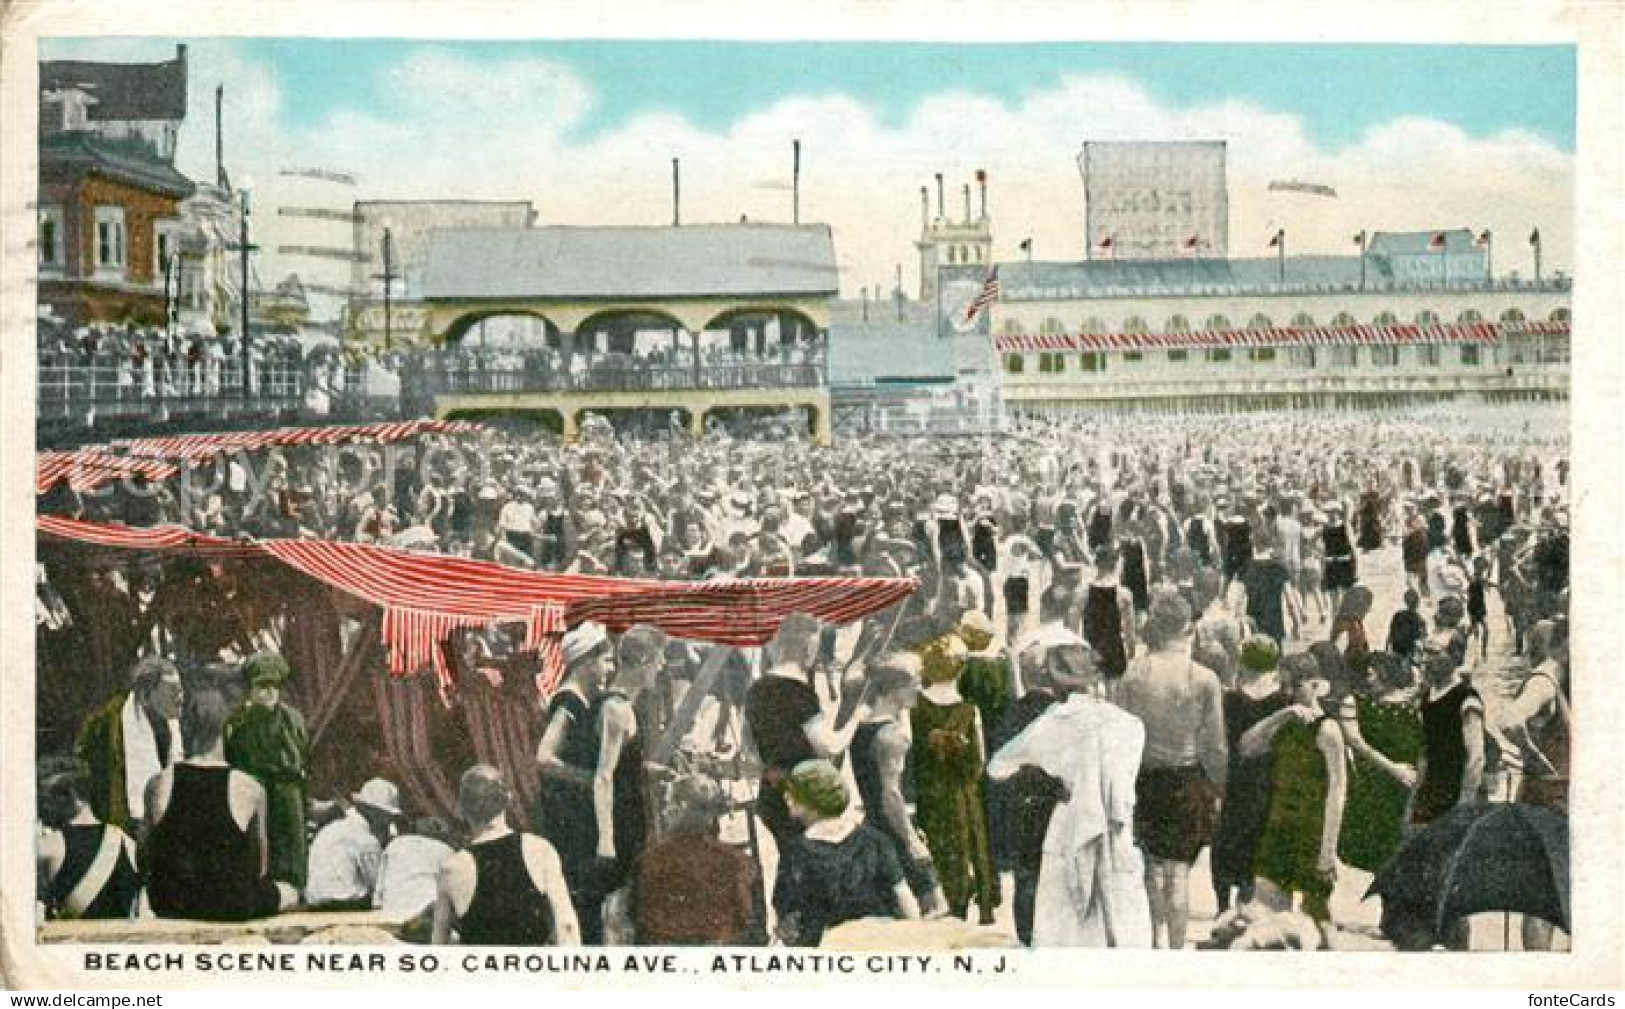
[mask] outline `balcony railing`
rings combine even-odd
[[[304,368],[296,362],[276,361],[255,365],[251,390],[245,397],[241,363],[186,365],[171,372],[160,370],[149,377],[141,371],[119,365],[41,364],[37,374],[37,414],[42,418],[83,414],[88,409],[104,416],[134,416],[250,409],[268,412],[302,405],[307,385]]]
[[[402,372],[402,393],[411,398],[444,394],[502,394],[546,392],[632,392],[707,389],[809,388],[826,385],[825,362],[820,359],[796,363],[758,361],[656,366],[614,365],[594,366],[578,371],[538,368],[503,368],[446,360],[409,364]]]

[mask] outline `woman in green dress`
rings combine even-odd
[[[288,663],[275,652],[260,652],[249,658],[242,669],[250,689],[247,702],[225,723],[225,756],[230,765],[256,779],[265,789],[267,801],[268,878],[303,889],[307,867],[306,816],[310,754],[310,740],[301,713],[281,700],[281,687],[290,674]]]
[[[1003,652],[992,648],[994,636],[992,620],[980,610],[968,610],[961,619],[956,634],[966,646],[968,653],[959,677],[958,688],[962,697],[976,706],[984,733],[1002,724],[1005,712],[1014,698],[1010,661]],[[989,740],[984,735],[983,742],[985,751]]]
[[[917,801],[916,820],[925,837],[951,913],[965,918],[974,895],[982,924],[992,924],[999,899],[999,884],[992,858],[984,786],[985,753],[978,709],[959,694],[957,684],[968,654],[963,641],[949,634],[922,649],[924,689],[911,713],[912,738],[909,755]]]
[[[1242,737],[1241,745],[1244,758],[1273,752],[1271,798],[1265,825],[1254,852],[1253,870],[1257,881],[1257,900],[1277,910],[1290,910],[1295,895],[1302,896],[1302,911],[1323,928],[1330,946],[1331,927],[1329,900],[1335,885],[1337,841],[1340,833],[1346,785],[1346,755],[1342,734],[1335,719],[1324,712],[1327,705],[1336,705],[1335,688],[1312,655],[1299,653],[1282,658],[1279,669],[1283,684],[1294,696],[1294,704],[1258,723]]]
[[[1409,664],[1389,652],[1374,652],[1368,658],[1368,674],[1357,692],[1342,704],[1338,718],[1353,761],[1345,817],[1338,847],[1339,858],[1346,864],[1373,873],[1384,867],[1400,847],[1412,794],[1417,782],[1416,764],[1423,749],[1423,727],[1416,695],[1416,683]]]

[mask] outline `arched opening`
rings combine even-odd
[[[582,438],[590,440],[598,431],[613,432],[616,437],[631,437],[643,440],[666,438],[686,437],[692,421],[692,413],[686,408],[610,408],[592,407],[576,411],[575,422]]]
[[[1273,323],[1269,316],[1262,313],[1255,313],[1249,320],[1247,327],[1251,331],[1260,331],[1273,329]]]
[[[1190,332],[1191,326],[1189,319],[1185,316],[1181,314],[1176,314],[1168,319],[1165,328],[1166,332],[1173,333],[1186,333]]]
[[[1295,328],[1305,329],[1306,328],[1314,328],[1316,324],[1312,316],[1305,312],[1298,312],[1293,315],[1291,319],[1290,325]]]
[[[530,351],[542,349],[559,350],[561,343],[560,330],[553,322],[539,313],[508,311],[475,312],[458,318],[448,327],[443,337],[444,347],[452,348]]]
[[[652,363],[680,350],[686,341],[681,338],[685,331],[679,320],[663,313],[643,311],[611,310],[591,316],[578,325],[574,334],[573,348],[578,354],[595,355],[618,355]]]
[[[1548,321],[1566,323],[1571,321],[1571,310],[1567,308],[1557,308],[1550,313]]]
[[[1355,318],[1349,313],[1345,311],[1337,313],[1332,320],[1332,325],[1338,327],[1345,327],[1352,326],[1357,324]]]
[[[1460,313],[1457,319],[1458,324],[1473,324],[1483,322],[1483,317],[1480,312],[1474,309],[1466,309]]]
[[[1081,332],[1087,334],[1101,334],[1106,332],[1106,325],[1103,319],[1098,316],[1090,316],[1084,319],[1081,328]]]
[[[1516,308],[1509,308],[1501,313],[1498,320],[1503,323],[1520,323],[1526,321],[1526,317],[1522,311]]]
[[[731,357],[755,357],[781,361],[799,359],[812,361],[822,357],[825,336],[808,316],[792,309],[765,307],[734,309],[717,316],[707,323],[699,339],[702,358]]]
[[[1204,328],[1206,332],[1224,332],[1231,330],[1231,324],[1229,318],[1222,314],[1215,314],[1209,316],[1205,323]]]
[[[563,432],[563,415],[558,409],[509,409],[499,410],[461,409],[450,412],[445,419],[473,421],[502,432],[528,437],[542,432],[559,437]]]
[[[1436,312],[1424,309],[1416,314],[1415,319],[1415,324],[1419,326],[1433,326],[1439,324],[1440,318]]]
[[[1149,327],[1146,321],[1143,317],[1136,315],[1125,319],[1122,325],[1122,333],[1132,335],[1139,335],[1149,332]]]
[[[1377,314],[1373,320],[1373,325],[1378,326],[1393,326],[1397,325],[1399,321],[1397,316],[1394,312],[1386,310]]]
[[[1041,324],[1040,331],[1041,335],[1058,335],[1064,332],[1064,325],[1060,318],[1054,317],[1046,317]]]

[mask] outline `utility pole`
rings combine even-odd
[[[390,227],[386,225],[383,229],[382,243],[383,273],[374,277],[383,281],[383,296],[385,348],[386,353],[392,350],[392,284],[400,276],[394,271],[392,236]],[[482,346],[484,332],[482,326]]]
[[[673,226],[680,226],[680,166],[679,159],[675,157],[672,160],[673,217],[672,222]]]
[[[800,184],[801,142],[796,138],[793,142],[793,173],[792,177],[793,199],[793,224],[800,225]]]
[[[250,286],[250,254],[258,248],[251,244],[249,220],[251,210],[249,189],[240,190],[241,203],[239,252],[240,256],[240,313],[243,392],[245,400],[252,395],[251,382],[251,336],[249,327],[251,291]]]

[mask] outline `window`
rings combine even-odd
[[[1360,348],[1353,346],[1331,346],[1330,364],[1335,367],[1353,367],[1358,365],[1359,357],[1358,352]]]
[[[1123,354],[1123,360],[1126,362],[1141,362],[1144,358],[1144,353],[1140,351],[1125,351]]]
[[[1059,318],[1053,317],[1047,317],[1042,322],[1040,328],[1040,333],[1044,335],[1058,335],[1064,333],[1064,324]]]
[[[1440,348],[1435,344],[1422,344],[1417,347],[1417,360],[1420,365],[1428,367],[1438,367],[1441,361]]]
[[[63,234],[63,213],[60,207],[42,207],[39,212],[38,261],[41,267],[62,267],[64,255]]]
[[[1166,324],[1166,331],[1170,333],[1188,333],[1192,329],[1188,318],[1180,314],[1176,314],[1169,319]]]
[[[1276,348],[1270,347],[1250,347],[1247,356],[1249,361],[1259,363],[1272,362],[1276,360],[1277,353]]]
[[[1023,325],[1020,320],[1013,318],[1006,318],[1003,323],[1002,328],[1004,335],[1011,336],[1021,335],[1024,332]]]
[[[1177,350],[1171,350],[1167,352],[1167,360],[1171,363],[1182,363],[1187,361],[1189,356],[1189,351],[1182,349]]]
[[[1316,326],[1313,317],[1307,313],[1299,312],[1292,316],[1290,324],[1293,328],[1312,328]]]
[[[1356,325],[1356,321],[1350,313],[1346,312],[1339,312],[1332,320],[1331,325],[1335,327],[1346,327]]]
[[[1097,316],[1089,316],[1082,322],[1081,332],[1087,334],[1101,334],[1106,332],[1106,325],[1103,319]]]
[[[1503,323],[1521,323],[1525,321],[1525,315],[1519,309],[1511,308],[1500,314],[1499,321]]]
[[[171,259],[179,250],[179,222],[168,220],[154,222],[155,241],[154,246],[155,259],[153,275],[155,283],[163,285]]]
[[[1211,363],[1223,363],[1231,361],[1232,357],[1232,351],[1228,348],[1212,348],[1206,351],[1206,360]]]
[[[1007,374],[1021,374],[1024,370],[1024,355],[1017,353],[1008,353],[1004,355],[1004,367]]]
[[[1483,317],[1477,310],[1471,309],[1467,309],[1460,313],[1457,320],[1459,324],[1469,324],[1478,323],[1483,321]]]
[[[1221,314],[1216,314],[1208,317],[1205,324],[1205,330],[1209,332],[1223,332],[1231,329],[1230,320],[1225,316]]]
[[[1378,326],[1393,326],[1397,325],[1399,321],[1397,315],[1391,311],[1383,311],[1376,316],[1373,320],[1373,325]]]
[[[1370,354],[1372,365],[1379,366],[1391,367],[1398,365],[1398,347],[1391,345],[1383,345],[1370,347]]]
[[[1038,372],[1046,374],[1059,374],[1065,372],[1064,354],[1057,352],[1045,352],[1039,354],[1038,365]]]
[[[1314,369],[1316,365],[1316,348],[1312,346],[1297,346],[1288,349],[1288,362],[1294,367],[1305,369]]]
[[[1473,344],[1465,344],[1460,346],[1460,363],[1465,366],[1478,366],[1481,362],[1480,346]]]
[[[125,262],[125,220],[123,207],[96,207],[95,212],[96,244],[96,268],[102,270],[122,272]]]
[[[1549,315],[1549,321],[1554,322],[1569,322],[1571,319],[1571,313],[1569,308],[1557,308]]]
[[[1266,315],[1259,313],[1252,316],[1249,320],[1247,328],[1250,330],[1268,330],[1273,328],[1272,320]]]
[[[1439,324],[1440,318],[1437,313],[1430,310],[1421,310],[1415,317],[1415,324],[1419,326],[1433,326]]]
[[[1105,370],[1105,357],[1103,353],[1095,352],[1084,352],[1079,355],[1079,366],[1081,371],[1088,372],[1097,372]]]
[[[1140,316],[1136,315],[1128,318],[1123,322],[1122,331],[1125,334],[1144,334],[1149,332],[1149,327],[1145,319]]]

